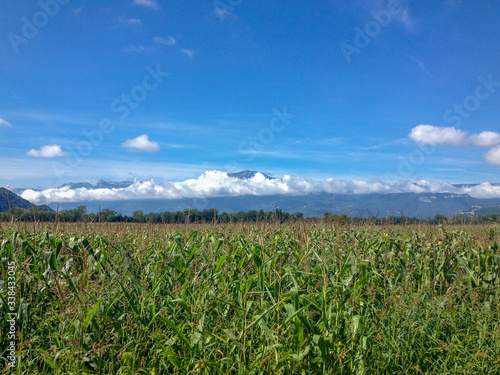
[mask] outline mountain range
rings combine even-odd
[[[473,197],[467,194],[447,193],[417,193],[409,192],[387,193],[353,194],[336,194],[322,192],[297,195],[285,194],[222,196],[206,198],[148,199],[92,200],[57,203],[50,203],[49,208],[56,209],[57,205],[60,210],[73,209],[79,206],[87,206],[87,211],[96,213],[105,208],[130,216],[134,211],[141,210],[146,213],[151,212],[178,211],[190,207],[198,209],[216,208],[221,212],[231,213],[241,211],[257,210],[272,211],[277,207],[284,211],[292,213],[301,212],[306,216],[322,216],[325,211],[334,214],[347,214],[351,216],[373,216],[384,217],[392,215],[403,215],[423,218],[439,214],[447,216],[453,216],[458,214],[469,215],[474,215],[480,212],[494,212],[500,204],[500,198],[481,199]],[[98,180],[95,185],[85,182],[66,183],[59,188],[92,190],[99,189],[125,189],[133,185],[136,181],[121,181],[117,182]],[[251,180],[259,173],[263,175],[266,180],[276,180],[271,175],[260,172],[247,170],[235,173],[228,173],[227,176],[243,180]],[[479,184],[458,184],[453,186],[459,188],[476,186]],[[30,208],[32,204],[24,200],[19,207]],[[24,190],[20,189],[15,191],[20,192]]]
[[[72,209],[82,205],[87,206],[88,212],[97,212],[102,209],[108,208],[123,214],[130,215],[137,210],[141,210],[146,213],[151,212],[177,211],[190,207],[198,209],[216,208],[221,212],[231,212],[254,210],[274,211],[276,206],[284,211],[292,213],[301,212],[306,216],[322,216],[325,211],[335,214],[347,214],[351,216],[373,216],[384,217],[393,215],[397,216],[432,217],[438,214],[449,216],[465,213],[473,206],[488,207],[500,204],[500,199],[477,199],[468,195],[443,193],[433,194],[400,193],[392,194],[368,194],[364,195],[328,194],[324,193],[295,196],[284,195],[219,197],[200,199],[141,199],[110,201],[89,201],[69,203],[59,203],[59,209]],[[51,207],[56,208],[56,204],[50,204]]]
[[[124,181],[116,182],[110,181],[98,180],[95,185],[93,185],[87,182],[80,182],[74,183],[72,182],[61,185],[59,188],[63,188],[76,189],[80,188],[91,189],[111,189],[126,188],[132,185],[135,181]],[[231,173],[227,173],[228,177],[233,177],[241,180],[250,179],[254,178],[257,173],[261,173],[265,178],[270,180],[275,178],[265,173],[261,172],[245,170],[240,172]]]

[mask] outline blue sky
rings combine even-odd
[[[202,2],[139,0],[88,2],[73,0],[8,0],[0,3],[0,186],[50,188],[69,181],[132,180],[179,181],[196,177],[207,170],[234,171],[249,169],[263,171],[279,176],[288,175],[318,178],[373,180],[422,179],[455,182],[500,182],[500,140],[498,136],[500,113],[500,35],[498,31],[500,3],[491,1],[431,0],[335,0],[315,2],[227,0]]]

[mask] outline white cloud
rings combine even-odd
[[[500,166],[500,147],[496,147],[491,149],[484,155],[484,156],[488,163],[493,164]]]
[[[113,26],[116,28],[122,26],[127,26],[131,27],[138,26],[142,26],[142,22],[140,19],[136,18],[128,18],[124,16],[121,16],[117,18],[117,25]]]
[[[240,179],[228,176],[226,172],[213,170],[204,172],[198,178],[175,182],[158,183],[153,180],[141,182],[136,180],[132,185],[126,188],[112,189],[71,189],[67,186],[55,189],[49,189],[41,191],[27,190],[22,193],[22,197],[37,204],[56,202],[74,202],[96,200],[158,199],[200,198],[213,197],[254,195],[259,196],[280,194],[289,195],[300,195],[320,193],[343,194],[358,194],[417,193],[441,193],[468,194],[477,198],[500,198],[500,186],[492,185],[487,182],[474,186],[458,187],[446,182],[420,180],[415,182],[406,181],[395,184],[389,184],[379,181],[347,180],[337,180],[329,178],[320,181],[285,175],[281,178],[267,179],[259,172],[251,179]]]
[[[498,198],[500,197],[500,186],[496,185],[492,185],[491,183],[487,182],[482,183],[475,186],[467,187],[462,188],[462,193],[471,195],[472,197],[485,199]],[[500,159],[497,158],[497,161],[500,161]]]
[[[43,158],[50,158],[63,157],[68,155],[68,153],[63,151],[60,145],[47,145],[45,146],[41,146],[40,150],[32,149],[27,152],[28,157],[29,156]]]
[[[418,193],[416,194],[427,193],[460,193],[460,190],[451,184],[447,182],[433,181],[421,180],[415,181],[417,182],[406,181],[396,184],[397,188],[395,192]]]
[[[191,58],[193,58],[195,53],[194,51],[189,49],[184,48],[180,50],[180,52],[186,55]]]
[[[439,144],[451,144],[455,146],[465,146],[471,144],[481,147],[491,148],[484,156],[487,162],[491,164],[500,165],[500,133],[489,131],[484,131],[478,134],[474,134],[467,137],[467,132],[462,131],[451,127],[440,127],[429,125],[420,125],[412,129],[412,130],[408,137],[417,142],[430,144],[434,145]]]
[[[478,146],[482,147],[486,147],[490,148],[495,146],[500,145],[500,133],[498,133],[490,131],[484,131],[479,134],[472,135],[469,139],[472,143]]]
[[[167,38],[161,37],[156,37],[152,39],[154,44],[150,46],[138,45],[131,45],[127,47],[122,50],[126,53],[135,53],[137,54],[142,53],[146,53],[151,52],[158,48],[162,46],[172,46],[176,44],[175,38],[171,37]]]
[[[411,17],[409,8],[406,8],[397,18],[398,21],[409,31],[413,31],[415,23],[412,17]]]
[[[148,135],[144,134],[136,138],[128,140],[121,145],[123,147],[129,149],[129,151],[139,151],[156,152],[160,150],[160,145],[156,142],[150,141]]]
[[[175,38],[171,36],[167,38],[161,37],[160,36],[158,37],[153,38],[153,42],[156,44],[163,45],[171,46],[176,45],[176,40]]]
[[[216,7],[214,11],[216,16],[217,16],[222,20],[226,19],[227,18],[237,18],[236,15],[228,10],[221,7]]]
[[[12,127],[12,125],[8,122],[2,118],[0,118],[0,127]]]
[[[154,9],[158,9],[159,7],[159,6],[156,0],[133,0],[133,5],[143,6],[146,7]]]
[[[408,137],[419,143],[424,143],[433,145],[442,144],[451,144],[457,146],[463,143],[467,136],[466,132],[459,130],[453,127],[441,127],[430,125],[418,125],[417,127],[413,128]]]

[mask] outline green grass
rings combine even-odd
[[[16,294],[19,367],[14,370],[5,367],[5,358],[1,358],[1,373],[40,374],[393,374],[500,374],[500,247],[497,227],[335,227],[331,225],[306,225],[299,222],[291,225],[215,226],[176,227],[125,225],[41,229],[32,226],[0,229],[0,347],[4,357],[7,346],[7,262],[13,259],[18,263]]]

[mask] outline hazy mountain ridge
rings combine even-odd
[[[496,215],[500,215],[500,205],[493,205],[491,206],[485,205],[481,206],[473,206],[461,213],[462,214],[466,216],[484,216],[496,214]]]
[[[437,214],[448,216],[453,216],[468,210],[471,206],[488,206],[500,204],[500,199],[479,199],[464,195],[450,194],[446,193],[432,194],[398,193],[390,194],[347,195],[341,194],[314,194],[299,196],[276,195],[270,196],[250,196],[220,197],[201,199],[170,199],[109,201],[96,201],[65,203],[59,203],[59,209],[72,209],[82,205],[86,205],[89,212],[97,212],[101,209],[108,208],[123,214],[130,215],[137,210],[141,210],[146,213],[151,212],[177,211],[190,207],[198,209],[215,208],[221,212],[231,213],[241,211],[256,210],[273,211],[276,206],[284,211],[292,213],[301,212],[306,216],[322,216],[325,211],[335,214],[347,214],[351,216],[373,216],[384,217],[392,215],[400,216],[401,215],[419,217],[435,216]]]
[[[379,216],[402,215],[420,217],[434,216],[438,214],[449,216],[460,214],[468,214],[472,207],[479,207],[495,206],[500,204],[500,198],[477,198],[467,194],[455,192],[434,193],[400,192],[354,194],[350,193],[310,192],[303,194],[285,194],[251,195],[247,194],[239,195],[216,196],[207,198],[168,198],[168,197],[96,200],[82,198],[74,202],[58,203],[50,203],[49,207],[63,209],[72,209],[82,205],[87,206],[88,212],[97,212],[102,209],[107,208],[126,215],[131,215],[133,211],[140,210],[147,212],[158,212],[182,210],[191,206],[198,209],[215,208],[222,212],[234,213],[239,211],[258,210],[274,210],[276,206],[284,211],[292,213],[301,212],[306,216],[320,216],[326,211],[336,214],[347,214],[351,216]],[[66,190],[126,189],[139,181],[112,181],[98,180],[95,186],[87,182],[66,183],[59,188]],[[246,170],[241,172],[227,173],[227,177],[256,184],[278,180],[263,172]],[[478,186],[480,184],[448,184],[448,188],[452,186],[459,188]]]

